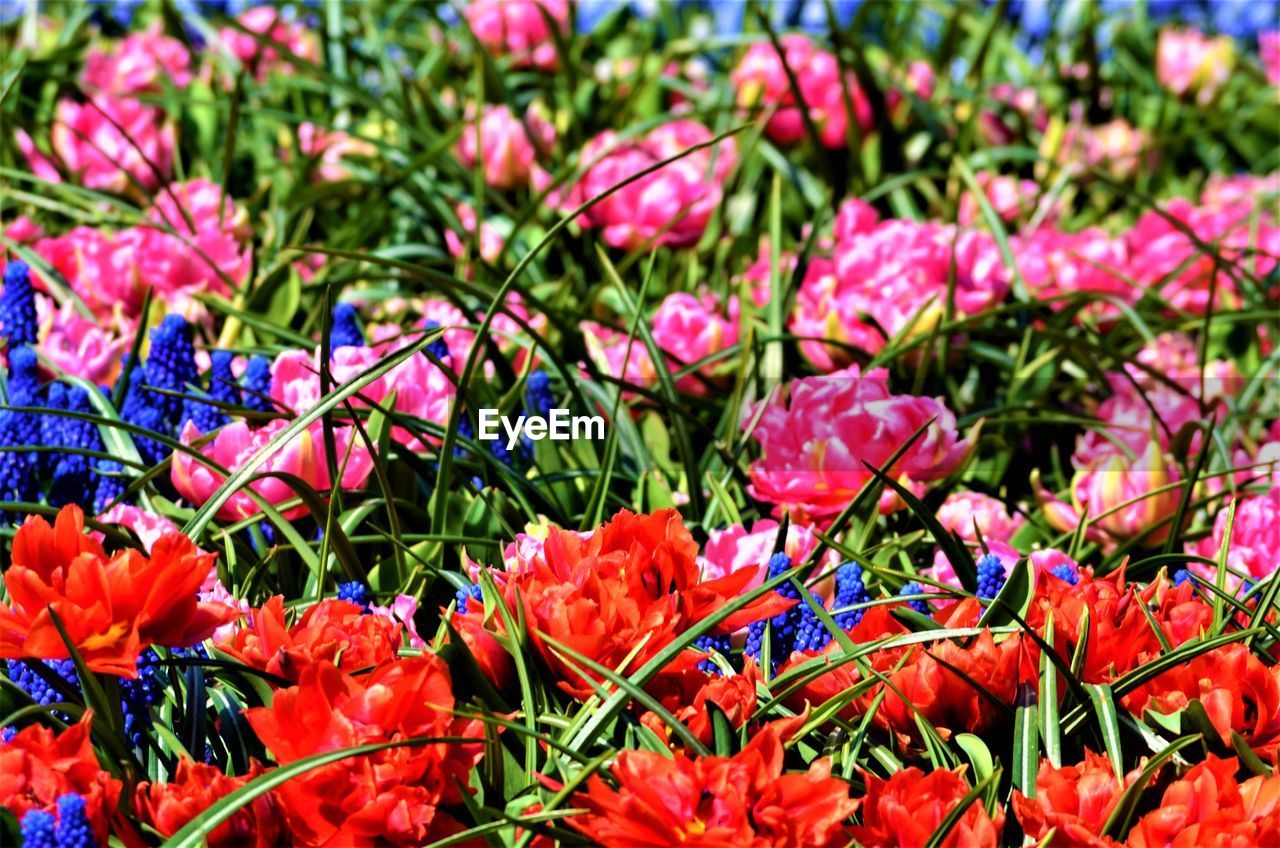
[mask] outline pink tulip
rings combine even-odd
[[[607,245],[632,251],[651,243],[679,248],[693,246],[701,237],[723,195],[723,181],[737,164],[736,146],[731,138],[701,149],[629,183],[622,183],[658,163],[714,137],[709,130],[692,120],[679,119],[654,130],[639,140],[625,141],[609,130],[588,141],[580,156],[581,178],[565,192],[554,192],[546,199],[564,213],[618,186],[623,186],[578,217],[577,223],[584,228],[601,229]],[[549,177],[536,175],[536,183],[545,183]]]
[[[531,169],[540,151],[547,151],[555,140],[555,129],[550,123],[531,109],[522,121],[505,105],[485,105],[478,125],[470,109],[457,146],[457,154],[462,164],[469,169],[473,168],[478,160],[482,163],[485,181],[490,186],[502,191],[528,186],[530,179]]]
[[[922,433],[885,474],[920,492],[926,484],[948,476],[961,465],[971,444],[957,435],[955,415],[937,399],[890,394],[887,371],[878,368],[862,375],[856,365],[827,376],[794,380],[782,393],[749,409],[742,419],[748,428],[759,411],[759,421],[749,434],[761,444],[761,457],[751,464],[749,493],[759,500],[775,504],[777,513],[789,513],[796,521],[828,521],[843,510],[873,476],[863,462],[880,468],[922,428]],[[901,507],[900,499],[887,489],[880,503],[882,513]]]
[[[277,8],[267,5],[247,10],[238,17],[238,22],[248,33],[232,27],[223,27],[218,34],[223,45],[251,74],[256,81],[263,83],[271,73],[293,74],[293,66],[282,57],[287,54],[307,62],[320,63],[319,44],[314,34],[302,24],[291,20],[288,15]]]
[[[170,519],[139,507],[121,503],[114,506],[108,511],[101,514],[98,518],[101,523],[120,525],[134,532],[141,543],[143,550],[149,553],[156,542],[165,535],[171,532],[179,532],[179,527]]]
[[[674,293],[667,296],[651,320],[651,331],[655,345],[666,354],[666,366],[672,374],[738,343],[738,307],[736,298],[730,298],[727,314],[716,295],[704,294],[700,297],[685,293]],[[633,341],[630,333],[614,330],[592,322],[583,322],[581,326],[589,355],[599,369],[609,375],[640,387],[656,386],[660,378],[646,346],[638,334]],[[705,394],[710,390],[708,384],[723,380],[726,376],[726,363],[722,361],[705,365],[696,374],[687,374],[675,382],[678,391],[693,394]]]
[[[118,96],[160,92],[164,90],[166,81],[179,91],[185,89],[192,80],[190,53],[182,42],[164,34],[158,23],[143,31],[130,34],[107,50],[98,45],[91,49],[86,56],[81,81],[86,92],[92,95],[107,94]]]
[[[1182,477],[1155,438],[1148,438],[1142,448],[1133,455],[1119,448],[1098,452],[1090,463],[1078,468],[1071,485],[1071,502],[1068,506],[1042,489],[1037,493],[1050,524],[1063,533],[1075,531],[1082,517],[1087,516],[1090,525],[1087,537],[1109,548],[1117,542],[1140,539],[1142,544],[1149,547],[1161,544],[1173,529],[1168,520],[1176,511],[1183,491],[1175,485]]]
[[[356,138],[341,130],[329,130],[309,122],[302,122],[298,128],[298,145],[300,153],[305,157],[319,159],[310,174],[313,182],[337,182],[350,177],[350,170],[344,161],[347,156],[369,158],[376,157],[377,149],[371,142]]]
[[[443,426],[447,423],[455,390],[453,382],[423,355],[413,355],[360,390],[350,401],[356,407],[375,405],[386,409],[386,401],[394,391],[394,410],[402,415]],[[281,353],[272,365],[272,398],[284,408],[300,415],[315,406],[323,397],[317,356],[300,350],[290,350]],[[374,346],[342,347],[332,351],[331,373],[333,377],[332,390],[358,378],[374,367],[382,358],[408,344],[412,340]],[[439,441],[425,435],[418,435],[408,427],[394,426],[391,434],[397,442],[418,449],[426,449]]]
[[[1280,86],[1280,29],[1258,33],[1258,45],[1259,55],[1269,82],[1274,86]]]
[[[1272,485],[1265,494],[1241,498],[1236,501],[1236,509],[1227,556],[1228,567],[1241,575],[1254,579],[1266,578],[1280,567],[1280,486]],[[1223,546],[1228,510],[1224,507],[1216,516],[1212,534],[1200,541],[1188,544],[1187,552],[1216,560]],[[1212,580],[1217,568],[1201,564],[1196,570],[1208,579]]]
[[[831,274],[820,264],[813,265],[801,285],[789,326],[795,334],[811,340],[800,343],[802,353],[817,367],[828,371],[851,363],[850,351],[817,340],[835,342],[869,353],[879,352],[894,335],[920,336],[930,333],[945,314],[948,296],[953,297],[956,316],[975,315],[1000,303],[1008,290],[1008,273],[1002,265],[997,247],[989,234],[969,231],[957,235],[953,227],[932,222],[889,220],[836,241]]]
[[[173,166],[175,141],[174,128],[161,111],[131,98],[102,94],[81,102],[66,98],[58,102],[51,131],[51,146],[55,157],[72,179],[87,188],[116,193],[151,191],[170,177]],[[29,135],[19,129],[17,133],[18,146],[35,174],[48,182],[60,182],[62,178],[55,164],[39,150]]]
[[[782,145],[796,145],[806,138],[807,128],[786,68],[790,69],[796,80],[798,89],[823,146],[834,150],[848,145],[848,114],[845,90],[852,105],[860,139],[875,127],[870,105],[851,72],[842,76],[834,53],[817,48],[805,35],[791,34],[781,38],[782,56],[770,42],[758,42],[749,48],[730,76],[738,91],[737,104],[746,109],[762,108],[768,120],[766,131],[770,138]]]
[[[414,618],[419,605],[417,599],[410,595],[398,594],[389,606],[370,605],[369,614],[380,615],[402,625],[405,643],[407,647],[422,649],[427,648],[427,643],[418,633]]]
[[[1058,164],[1075,172],[1083,172],[1085,168],[1100,168],[1118,179],[1129,179],[1142,169],[1154,169],[1158,159],[1158,148],[1146,131],[1136,128],[1120,117],[1102,125],[1088,126],[1077,120],[1067,127],[1060,140],[1055,141],[1050,134],[1046,134],[1041,153],[1052,156]]]
[[[1199,105],[1209,104],[1230,78],[1235,58],[1234,42],[1227,36],[1209,38],[1193,28],[1164,28],[1160,33],[1157,45],[1157,78],[1164,87],[1178,97],[1193,97]]]
[[[467,21],[476,37],[487,51],[495,55],[512,57],[517,67],[533,66],[545,70],[554,70],[558,64],[558,54],[555,42],[555,32],[567,33],[569,16],[569,0],[475,0],[464,9]]]
[[[1141,297],[1142,290],[1127,279],[1129,264],[1128,248],[1122,239],[1114,238],[1096,227],[1072,233],[1060,232],[1050,226],[1014,238],[1014,254],[1024,280],[1037,297],[1056,310],[1066,307],[1076,295],[1089,295],[1095,297],[1084,311],[1085,315],[1113,321],[1120,315],[1120,309],[1113,301],[1131,305]]]
[[[768,518],[755,521],[749,529],[740,523],[724,529],[710,531],[703,555],[698,560],[704,581],[715,580],[746,568],[756,568],[767,564],[774,551],[780,523]],[[783,552],[789,556],[794,564],[805,562],[817,547],[819,540],[810,526],[792,523],[788,527]],[[836,567],[839,563],[839,556],[836,551],[828,549],[819,562],[816,574]],[[760,573],[746,585],[745,592],[761,584],[765,576],[765,569],[760,569]],[[825,598],[829,601],[833,579],[822,580],[822,588],[826,590]]]
[[[501,254],[504,244],[504,238],[496,227],[486,219],[479,227],[479,244],[474,248],[485,262],[494,263]],[[468,240],[474,240],[476,235],[476,216],[474,210],[466,204],[460,204],[454,208]],[[458,258],[465,257],[467,250],[467,241],[454,230],[450,229],[445,231],[446,246],[451,256]],[[470,274],[471,270],[469,267],[466,272]]]
[[[1196,343],[1183,333],[1169,332],[1157,336],[1155,340],[1143,346],[1135,356],[1136,364],[1126,364],[1125,369],[1137,385],[1153,397],[1153,404],[1167,413],[1174,404],[1190,410],[1195,407],[1170,397],[1170,381],[1195,398],[1211,403],[1217,400],[1233,397],[1244,388],[1245,380],[1231,360],[1209,360],[1201,367]],[[1194,417],[1195,413],[1175,419],[1182,423]]]
[[[111,322],[116,312],[128,318],[137,317],[145,297],[145,290],[133,251],[116,237],[94,228],[81,226],[73,229],[60,236],[42,239],[35,244],[34,250],[51,265],[102,323]],[[39,269],[33,269],[33,273],[39,278]]]
[[[1202,250],[1184,231],[1189,228],[1198,240],[1215,246],[1215,251],[1228,262],[1239,262],[1247,255],[1253,273],[1261,277],[1268,275],[1280,259],[1280,229],[1273,219],[1258,221],[1255,232],[1253,206],[1249,202],[1222,206],[1197,206],[1187,199],[1175,198],[1165,204],[1162,212],[1150,211],[1142,215],[1129,232],[1130,274],[1142,287],[1154,289],[1176,309],[1198,315],[1204,314],[1209,305],[1210,291],[1214,293],[1214,311],[1239,306],[1240,297],[1234,276],[1222,270],[1214,258]]]
[[[324,437],[320,423],[316,422],[267,457],[255,473],[279,472],[296,476],[319,492],[331,489]],[[196,449],[201,455],[233,473],[290,425],[285,419],[274,419],[264,426],[252,428],[244,421],[235,421],[219,429],[212,440]],[[174,485],[185,500],[198,507],[206,503],[226,481],[226,477],[186,451],[174,451],[170,476]],[[340,485],[344,489],[357,489],[363,486],[373,467],[372,457],[353,427],[340,426],[333,429],[337,464],[342,473]],[[261,508],[244,489],[239,489],[217,510],[217,518],[226,521],[240,521],[261,514]],[[295,498],[297,494],[288,483],[276,477],[261,477],[247,486],[273,507]],[[203,435],[189,420],[181,432],[181,443],[191,446]],[[284,510],[282,517],[291,520],[306,515],[308,510],[304,504]]]
[[[71,300],[65,301],[61,307],[55,307],[49,299],[38,294],[37,307],[40,317],[39,352],[66,375],[83,378],[97,385],[112,385],[119,374],[123,357],[131,346],[131,335],[118,333],[94,320],[80,314]]]
[[[1005,223],[1013,223],[1021,220],[1025,221],[1038,214],[1043,201],[1041,188],[1035,181],[984,172],[976,174],[976,181],[1000,220]],[[972,192],[966,191],[962,196],[957,218],[962,225],[986,223],[979,202]],[[1041,224],[1048,225],[1055,223],[1061,211],[1061,202],[1045,207]]]
[[[1002,502],[990,496],[970,491],[959,491],[949,496],[937,510],[937,519],[944,528],[955,533],[967,543],[977,545],[980,539],[1007,542],[1025,525],[1025,517],[1016,513],[1011,516]]]

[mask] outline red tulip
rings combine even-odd
[[[86,800],[86,812],[99,845],[106,845],[109,823],[115,814],[122,787],[121,782],[102,770],[90,741],[91,713],[86,713],[81,721],[57,735],[46,726],[32,725],[20,731],[7,743],[0,743],[0,806],[8,809],[19,821],[31,810],[40,810],[56,815],[58,798],[68,793],[77,793]]]
[[[886,848],[923,848],[945,819],[971,789],[962,776],[962,770],[939,769],[926,773],[914,767],[898,771],[886,780],[867,773],[867,793],[862,802],[862,825],[851,828],[850,835],[864,845]],[[996,848],[1004,821],[1004,813],[1000,809],[992,817],[979,798],[968,806],[939,848]]]
[[[1052,843],[1057,848],[1108,848],[1120,845],[1114,839],[1100,835],[1124,792],[1140,775],[1141,767],[1129,773],[1123,782],[1116,777],[1109,758],[1105,755],[1098,755],[1086,749],[1083,762],[1055,769],[1046,759],[1042,761],[1036,778],[1035,797],[1030,799],[1015,790],[1012,799],[1013,808],[1027,836],[1038,841],[1054,831]]]
[[[1130,832],[1127,844],[1132,848],[1189,848],[1280,845],[1280,778],[1256,776],[1240,784],[1235,777],[1240,767],[1237,760],[1210,757],[1190,770],[1166,789],[1158,808],[1141,819]]]
[[[304,668],[298,686],[278,691],[270,706],[245,711],[250,725],[281,766],[318,753],[374,743],[401,741],[415,737],[466,738],[476,742],[441,742],[390,748],[313,769],[285,783],[276,794],[297,845],[423,845],[460,831],[460,825],[440,807],[459,804],[471,770],[481,757],[482,723],[453,717],[454,700],[448,668],[436,655],[424,654],[385,663],[357,679],[322,660]]]
[[[634,672],[675,640],[680,634],[728,604],[756,578],[761,567],[743,569],[716,580],[701,581],[696,544],[674,509],[641,516],[624,510],[592,534],[584,535],[552,527],[544,544],[517,549],[507,571],[493,573],[510,609],[523,605],[531,643],[558,679],[559,688],[581,700],[591,696],[604,679],[556,651],[553,641],[623,675]],[[795,603],[771,591],[725,619],[713,630],[726,635],[739,627],[784,611]],[[494,614],[490,626],[505,633],[500,617]],[[467,613],[482,619],[482,610]]]
[[[367,668],[395,658],[400,642],[401,625],[387,616],[363,614],[360,605],[340,600],[326,599],[307,609],[292,626],[287,626],[283,596],[275,596],[248,615],[248,621],[225,639],[215,639],[215,647],[248,665],[296,682],[306,668],[318,662],[329,662],[351,671]]]
[[[711,756],[695,760],[678,751],[673,757],[651,751],[627,750],[620,753],[611,771],[618,787],[614,789],[597,774],[588,779],[586,791],[575,794],[573,804],[586,810],[586,814],[567,819],[567,823],[604,848],[634,848],[638,846],[674,846],[806,848],[846,844],[841,824],[858,806],[849,796],[849,784],[831,776],[829,760],[815,760],[806,773],[783,773],[783,747],[774,729],[766,727],[739,753],[731,757]]]
[[[695,667],[665,669],[646,687],[646,691],[705,744],[712,744],[714,734],[709,707],[712,703],[726,715],[732,727],[741,728],[753,717],[757,706],[756,684],[761,678],[758,667],[753,660],[747,660],[742,674],[722,674],[704,671]],[[671,727],[654,712],[648,711],[641,716],[641,722],[661,738],[670,740]]]
[[[1187,663],[1169,669],[1124,697],[1123,704],[1139,717],[1147,710],[1167,715],[1185,709],[1193,699],[1200,702],[1224,745],[1232,746],[1232,731],[1239,734],[1260,757],[1275,763],[1280,749],[1280,666],[1266,665],[1242,643],[1232,643],[1197,656]]]
[[[184,534],[168,533],[155,543],[149,557],[132,548],[108,557],[97,540],[83,534],[84,516],[78,505],[64,507],[52,528],[42,517],[32,517],[18,530],[13,542],[12,565],[4,575],[10,605],[0,607],[0,658],[65,659],[70,654],[52,619],[55,613],[90,670],[135,679],[138,654],[153,644],[184,648],[208,638],[217,627],[238,617],[239,611],[223,604],[198,602],[197,593],[212,570],[216,555],[199,550]]]
[[[181,759],[172,780],[167,783],[142,783],[136,788],[135,807],[141,820],[165,837],[170,837],[210,807],[214,802],[244,785],[266,771],[256,762],[246,775],[231,777],[215,766]],[[272,848],[282,843],[283,825],[272,795],[266,794],[242,807],[228,820],[219,825],[208,837],[207,844],[212,848]]]

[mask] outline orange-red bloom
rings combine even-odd
[[[97,541],[83,534],[84,520],[81,508],[71,505],[60,511],[53,528],[41,516],[28,519],[14,537],[11,568],[4,574],[10,606],[0,606],[0,658],[61,659],[70,655],[52,619],[55,613],[91,670],[131,678],[137,677],[136,661],[141,651],[154,644],[184,648],[206,639],[218,626],[238,618],[239,611],[223,604],[198,602],[196,594],[214,566],[215,555],[200,550],[181,533],[167,533],[153,545],[150,557],[133,548],[107,556]]]
[[[553,641],[623,675],[637,670],[689,628],[728,604],[759,576],[762,567],[741,569],[717,580],[702,581],[696,559],[698,546],[674,509],[641,516],[624,510],[587,537],[552,526],[542,548],[494,576],[512,610],[522,603],[532,645],[556,675],[564,692],[586,700],[605,679],[556,651]],[[726,635],[749,623],[783,612],[796,603],[771,591],[719,623],[714,631]],[[496,616],[491,625],[501,631],[502,623]]]
[[[228,776],[216,766],[181,759],[171,782],[165,783],[143,783],[136,788],[135,807],[141,820],[165,837],[171,837],[215,802],[266,771],[256,762],[247,774],[235,777]],[[243,806],[228,820],[219,825],[208,837],[209,848],[274,848],[282,843],[283,827],[279,811],[271,794],[266,794]]]
[[[1240,784],[1236,778],[1240,763],[1234,758],[1222,759],[1211,757],[1190,770],[1166,789],[1158,808],[1141,819],[1129,833],[1127,844],[1132,848],[1232,848],[1239,846],[1280,846],[1280,777],[1253,777]]]
[[[1122,703],[1139,717],[1147,710],[1163,714],[1172,714],[1186,708],[1192,700],[1199,700],[1224,745],[1232,746],[1232,731],[1239,733],[1254,751],[1263,758],[1275,762],[1280,745],[1280,666],[1267,666],[1243,644],[1232,643],[1197,656],[1187,663],[1173,667],[1125,696]]]
[[[702,846],[706,848],[814,848],[846,844],[841,824],[858,806],[849,796],[849,784],[830,775],[830,761],[815,759],[806,773],[783,773],[783,747],[775,731],[767,726],[741,751],[732,757],[691,758],[678,752],[672,757],[649,751],[627,750],[620,753],[611,771],[619,786],[614,790],[597,774],[588,779],[586,791],[575,794],[573,805],[588,811],[566,821],[603,848],[637,848],[641,846]]]
[[[21,730],[7,743],[0,743],[0,805],[8,809],[20,821],[31,809],[56,814],[56,800],[66,793],[77,793],[85,799],[87,815],[99,845],[106,845],[110,821],[114,816],[123,785],[101,768],[90,742],[91,713],[86,713],[83,719],[57,736],[47,727],[34,725]]]
[[[871,774],[866,774],[867,792],[862,802],[862,824],[851,829],[849,834],[864,845],[882,848],[923,848],[948,815],[971,789],[959,770],[938,769],[927,773],[913,767],[900,770],[886,780]],[[996,848],[1004,821],[1004,812],[999,810],[991,817],[980,798],[973,801],[963,813],[940,848]]]
[[[705,744],[711,744],[714,735],[709,705],[713,704],[721,710],[735,729],[744,726],[754,715],[757,705],[756,685],[761,678],[758,667],[753,660],[748,659],[742,673],[726,675],[707,672],[695,667],[664,670],[646,687],[646,691]],[[671,727],[655,713],[650,711],[641,715],[641,722],[661,738],[667,739],[671,732]]]
[[[1054,830],[1053,845],[1057,848],[1109,848],[1120,844],[1101,833],[1126,788],[1136,781],[1141,772],[1141,766],[1128,774],[1122,783],[1115,775],[1109,757],[1086,750],[1083,763],[1054,769],[1047,759],[1042,761],[1037,775],[1035,796],[1033,800],[1015,790],[1012,797],[1012,806],[1027,836],[1040,841]]]
[[[372,667],[395,657],[403,626],[388,616],[363,614],[360,605],[343,600],[325,599],[307,609],[291,627],[287,625],[283,596],[274,596],[256,610],[249,613],[247,623],[224,638],[215,640],[215,647],[248,665],[292,681],[299,680],[304,669],[317,662],[326,661],[351,671]]]
[[[459,804],[471,769],[481,757],[482,722],[453,718],[454,699],[448,669],[438,656],[427,654],[391,661],[356,679],[323,660],[303,668],[299,685],[276,692],[271,706],[247,710],[246,715],[255,732],[282,766],[316,753],[373,743],[404,741],[416,737],[477,739],[475,742],[436,742],[390,748],[364,756],[348,758],[306,772],[283,785],[276,793],[294,840],[302,846],[423,845],[460,831],[461,825],[440,807]]]

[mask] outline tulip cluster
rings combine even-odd
[[[0,242],[0,846],[22,848],[506,846],[959,848],[1280,845],[1280,177],[1280,32],[1249,4],[1069,4],[465,0],[456,4],[228,2],[0,3],[0,101],[6,112]]]

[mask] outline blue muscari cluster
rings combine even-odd
[[[449,356],[449,350],[443,334],[426,346],[425,351],[432,357],[438,360],[443,360]],[[426,320],[423,325],[424,329],[428,331],[439,329],[442,326],[437,322],[433,320]]]
[[[47,498],[50,505],[57,507],[82,501],[86,492],[93,490],[93,477],[90,472],[93,460],[88,454],[73,451],[87,451],[104,452],[105,446],[100,432],[94,422],[67,416],[45,415],[43,419],[44,444],[51,447],[75,449],[71,451],[52,452],[44,456],[51,483]],[[77,386],[67,387],[54,382],[48,389],[47,408],[65,410],[86,415],[95,414],[87,390]]]
[[[360,327],[357,309],[350,303],[338,303],[334,308],[330,336],[330,350],[336,350],[341,347],[361,347],[366,343]]]
[[[1005,569],[999,558],[993,554],[986,554],[977,562],[977,597],[985,599],[994,599],[1007,580]]]
[[[22,261],[15,260],[6,264],[3,273],[3,290],[0,294],[0,334],[5,337],[10,348],[20,345],[35,345],[38,341],[38,321],[35,301],[30,279],[29,267]]]
[[[21,824],[22,848],[99,848],[87,812],[85,799],[77,793],[68,793],[58,798],[56,803],[58,811],[57,817],[43,810],[30,810],[24,815]]]
[[[694,643],[694,647],[700,651],[718,653],[727,660],[730,656],[731,650],[731,640],[729,635],[718,635],[707,633],[697,638]],[[698,668],[706,673],[718,674],[723,673],[721,669],[710,657],[699,662]]]
[[[525,406],[529,414],[545,416],[554,405],[555,401],[551,388],[549,375],[542,369],[531,371],[526,380]]]
[[[368,613],[371,599],[368,587],[358,580],[339,584],[337,595],[338,599],[359,605],[363,612]]]
[[[260,412],[270,412],[273,408],[270,398],[272,386],[271,361],[266,357],[261,355],[254,355],[250,359],[246,367],[243,378],[243,403],[246,408]]]
[[[141,653],[138,660],[138,677],[132,680],[121,679],[120,688],[125,732],[135,746],[142,747],[146,733],[151,725],[151,709],[163,690],[163,683],[159,674],[164,665],[157,653],[149,648]],[[8,659],[7,670],[9,679],[26,693],[38,704],[45,706],[65,700],[64,696],[46,678],[25,662]],[[43,660],[45,666],[74,689],[79,689],[79,681],[73,660]]]
[[[39,455],[34,451],[0,451],[0,500],[32,502],[38,498],[38,475]],[[13,407],[35,407],[41,405],[41,387],[39,378],[37,357],[31,347],[25,346],[9,347],[9,370],[7,384],[7,404]],[[11,409],[0,410],[0,448],[21,448],[39,444],[41,440],[41,416]]]
[[[812,615],[806,604],[801,603],[769,619],[752,623],[749,627],[744,654],[760,661],[763,653],[766,634],[770,635],[769,649],[772,672],[783,657],[789,655],[791,647],[795,644],[796,633],[805,609]],[[781,552],[773,555],[769,561],[767,579],[772,580],[790,570],[792,566],[790,557]],[[786,598],[800,600],[799,592],[787,581],[774,588],[777,593]]]
[[[170,314],[165,316],[160,325],[150,331],[150,349],[143,367],[143,381],[148,391],[147,403],[159,411],[165,432],[176,433],[184,421],[191,416],[190,401],[177,395],[191,394],[191,387],[199,383],[191,327],[181,315]]]
[[[1186,569],[1177,569],[1173,575],[1173,582],[1175,586],[1180,586],[1184,583],[1192,579],[1191,573]]]
[[[796,623],[794,641],[788,648],[797,651],[813,651],[820,650],[831,641],[831,635],[811,605],[803,600],[793,610]],[[815,605],[822,606],[823,602],[821,596],[809,591],[809,597]]]
[[[455,594],[457,613],[464,615],[468,613],[469,605],[470,600],[482,601],[482,590],[480,585],[476,584],[467,584],[466,586],[459,588]]]
[[[909,597],[918,596],[925,594],[924,588],[918,581],[911,581],[902,587],[900,595]],[[908,606],[917,612],[923,615],[929,615],[929,608],[927,602],[922,599],[908,601]]]
[[[1070,563],[1062,563],[1051,570],[1051,574],[1073,586],[1078,584],[1080,576],[1078,568],[1074,565]]]
[[[834,615],[835,624],[847,631],[860,622],[865,611],[864,609],[847,609],[852,606],[865,604],[871,600],[870,594],[866,587],[861,566],[853,562],[846,562],[836,570],[836,586],[833,607],[834,611],[845,610]]]

